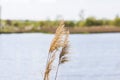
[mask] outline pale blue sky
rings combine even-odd
[[[46,18],[52,19],[56,19],[56,18],[57,15],[61,15],[65,18],[63,19],[68,19],[75,20],[79,19],[79,13],[83,8],[85,16],[85,17],[92,16],[94,16],[98,18],[106,18],[113,19],[117,13],[118,14],[120,15],[120,0],[1,0],[2,10],[2,18],[5,19],[24,19],[37,20],[48,19]]]

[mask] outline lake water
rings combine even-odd
[[[69,57],[70,61],[60,66],[58,77],[58,80],[120,80],[120,33],[108,33],[104,34],[74,34],[70,35],[70,46],[71,44]],[[31,33],[25,34],[27,33],[23,34],[0,34],[0,80],[42,80],[44,69],[44,68],[49,47],[51,41],[54,36],[50,34],[35,33]],[[55,79],[50,79],[53,80]]]

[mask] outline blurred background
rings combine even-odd
[[[70,45],[71,45],[69,58],[69,62],[60,66],[60,68],[58,76],[58,80],[120,80],[120,8],[120,0],[0,0],[0,80],[42,80],[44,72],[47,55],[51,41],[54,36],[53,34],[58,26],[61,20],[64,20],[65,26],[69,28],[70,32]],[[51,80],[53,80],[54,75],[55,74],[51,75]]]
[[[53,33],[57,26],[59,22],[59,20],[64,19],[65,21],[65,25],[71,29],[72,27],[71,33],[87,33],[106,32],[120,32],[120,19],[119,14],[120,16],[120,11],[119,6],[120,8],[119,1],[120,0],[98,0],[100,1],[92,0],[91,1],[85,0],[69,0],[71,1],[63,0],[21,0],[1,0],[1,25],[2,29],[1,32],[4,33],[30,32],[38,32]]]

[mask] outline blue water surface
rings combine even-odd
[[[57,80],[120,80],[120,33],[103,33],[101,34],[74,34],[70,35],[70,50],[69,59],[70,61],[60,66],[59,72]],[[22,34],[0,34],[0,80],[43,80],[43,75],[45,67],[46,59],[48,52],[50,43],[54,35],[50,34],[34,33],[26,33]],[[51,76],[54,77],[54,74]],[[51,78],[51,80],[55,79]],[[55,70],[55,68],[52,69]]]

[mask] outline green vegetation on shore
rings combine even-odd
[[[120,17],[118,16],[116,16],[113,20],[105,19],[97,19],[94,17],[89,17],[83,20],[74,21],[70,20],[65,20],[64,22],[66,27],[69,27],[71,32],[74,33],[89,33],[104,32],[120,32]],[[59,20],[43,20],[39,21],[25,20],[1,20],[1,26],[0,30],[1,28],[0,32],[3,33],[16,33],[31,32],[38,32],[51,33],[55,32],[56,26],[58,26],[59,22]]]

